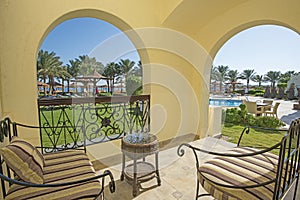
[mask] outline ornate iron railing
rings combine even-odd
[[[121,138],[128,133],[139,132],[150,132],[150,95],[142,95],[140,96],[92,97],[50,99],[38,99],[40,133],[41,135],[41,143],[44,151],[54,151],[60,148],[76,148],[92,144],[109,141]]]

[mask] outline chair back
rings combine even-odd
[[[257,113],[257,106],[256,102],[252,102],[249,101],[245,102],[245,104],[247,108],[248,113],[255,114]]]
[[[280,104],[279,102],[276,102],[273,108],[273,112],[276,113],[278,108]]]
[[[278,168],[275,183],[275,188],[274,195],[273,199],[281,199],[291,186],[296,182],[295,188],[298,186],[300,169],[300,118],[293,121],[290,126],[288,132],[281,141],[281,143],[279,155]],[[294,192],[294,198],[297,193],[297,189],[295,189]]]

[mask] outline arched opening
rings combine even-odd
[[[131,95],[141,94],[142,90],[142,74],[143,76],[141,61],[137,50],[128,37],[119,29],[113,25],[100,19],[83,17],[70,19],[63,22],[56,26],[47,36],[42,43],[38,54],[37,65],[39,96],[45,97],[50,96],[100,96],[119,93]]]
[[[232,81],[239,80],[243,84],[238,88],[242,89],[245,85],[249,89],[250,85],[258,86],[271,84],[262,80],[252,79],[251,77],[247,81],[247,77],[240,77],[244,70],[253,70],[253,75],[263,76],[267,74],[268,71],[279,71],[283,74],[288,71],[292,71],[297,72],[297,64],[300,60],[297,55],[299,48],[300,39],[298,34],[292,30],[281,26],[273,25],[260,25],[245,30],[235,35],[226,42],[220,49],[216,55],[213,62],[214,67],[220,66],[229,67],[226,69],[219,69],[219,71],[225,70],[221,78],[223,83],[229,79],[226,72],[237,70],[238,73],[232,75]],[[226,93],[225,89],[229,89],[225,84],[221,87],[223,91],[215,91],[213,87],[211,92],[220,93]],[[234,84],[230,84],[230,91],[228,92],[235,92]],[[211,80],[221,77],[212,77]],[[286,81],[286,79],[282,81]]]
[[[143,73],[141,59],[147,62],[147,56],[144,52],[143,46],[138,36],[134,34],[134,30],[126,32],[130,27],[115,17],[105,13],[92,11],[85,15],[80,11],[61,17],[53,23],[58,26],[50,26],[40,45],[40,49],[37,55],[37,73],[41,87],[38,103],[39,123],[45,125],[40,134],[42,146],[49,146],[52,150],[59,146],[75,148],[91,144],[106,142],[106,145],[112,145],[115,149],[115,144],[111,141],[121,138],[128,132],[144,130],[149,130],[150,123],[149,116],[149,95],[138,96],[134,98],[123,98],[117,96],[128,96],[141,94],[143,89],[142,84]],[[57,135],[47,135],[48,128],[56,126],[61,130]],[[132,115],[144,116],[135,118],[133,123]],[[90,154],[94,156],[94,151],[89,149]],[[73,127],[74,131],[70,131],[69,127]],[[56,106],[52,100],[56,99]],[[98,18],[109,19],[104,21]],[[141,45],[140,49],[135,47]],[[118,23],[118,27],[113,25]],[[63,138],[67,138],[64,142]]]
[[[300,62],[300,58],[296,55],[300,50],[300,39],[299,34],[288,28],[276,25],[257,25],[249,28],[238,33],[227,40],[217,53],[214,59],[211,73],[210,92],[210,105],[220,106],[223,110],[229,108],[234,107],[238,108],[243,100],[257,102],[272,101],[274,106],[276,102],[281,102],[282,105],[289,102],[283,100],[298,98],[295,94],[291,98],[288,93],[289,89],[288,82],[291,78],[299,73],[298,63]],[[288,105],[291,109],[280,112],[279,119],[286,123],[284,116],[292,112],[292,105]],[[226,115],[225,123],[230,117]],[[239,120],[242,123],[250,123],[245,121]],[[216,123],[223,123],[221,120]],[[222,118],[217,117],[218,121]],[[248,114],[251,111],[247,110]],[[236,119],[241,119],[241,115],[240,117]],[[228,122],[234,120],[230,119]]]

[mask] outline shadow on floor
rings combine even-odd
[[[131,200],[135,198],[132,194],[133,189],[131,183],[130,185],[127,181],[115,180],[116,187],[116,191],[114,193],[110,193],[108,186],[105,187],[104,192],[105,196],[104,199],[107,200],[120,200],[120,197],[122,197],[122,200]],[[137,197],[147,191],[153,189],[157,187],[160,187],[156,184],[145,184],[147,185],[142,184],[142,188],[140,189]],[[153,179],[156,180],[156,178]],[[150,182],[152,182],[151,180]]]
[[[284,115],[279,119],[288,125],[290,125],[291,122],[296,119],[300,117],[300,110],[296,111],[294,113],[286,115]]]

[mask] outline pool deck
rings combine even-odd
[[[288,125],[290,124],[293,119],[300,118],[300,110],[293,110],[293,104],[298,103],[298,100],[281,100],[275,99],[273,100],[273,104],[274,106],[275,102],[279,102],[280,104],[277,111],[278,118],[282,121]],[[271,100],[267,98],[260,97],[246,96],[248,97],[243,96],[239,96],[233,97],[217,95],[211,95],[211,98],[219,99],[223,99],[242,100],[247,100],[256,102],[257,101],[262,101],[265,99]]]
[[[275,102],[279,102],[280,104],[277,111],[278,118],[282,121],[288,125],[290,124],[292,120],[299,118],[300,118],[300,110],[293,110],[293,104],[297,103],[299,101],[295,100],[281,100],[275,99],[273,100],[273,104],[274,106]],[[247,99],[250,101],[261,101],[267,98],[257,97],[252,97],[251,96],[247,97]],[[243,97],[238,98],[242,100],[246,97],[241,96]]]

